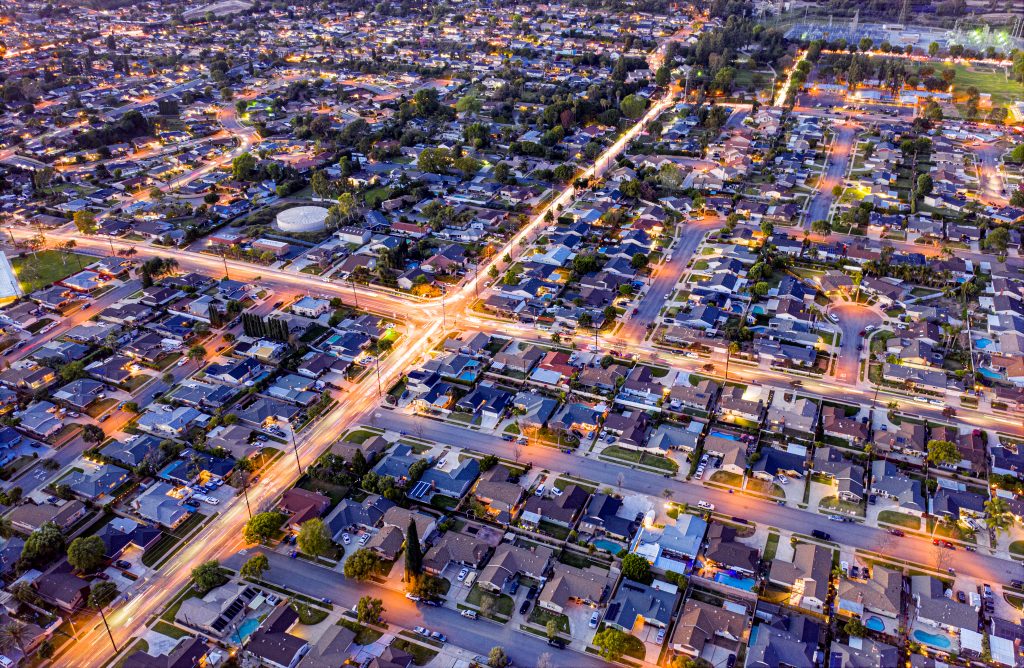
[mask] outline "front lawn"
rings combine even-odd
[[[375,642],[381,638],[383,634],[376,630],[352,620],[343,617],[336,623],[349,629],[356,634],[354,642],[360,645],[369,645]]]
[[[920,530],[921,523],[920,518],[901,512],[889,510],[882,510],[878,516],[878,521],[914,530]]]
[[[563,614],[557,614],[539,606],[535,606],[529,616],[529,622],[540,626],[545,627],[550,620],[555,620],[558,625],[559,631],[566,634],[570,634],[569,618]]]
[[[499,621],[506,621],[512,614],[514,602],[510,596],[503,594],[496,596],[488,592],[484,591],[475,583],[465,600],[466,604],[480,610],[485,601],[489,601],[491,606],[491,612],[490,617]]]
[[[96,261],[95,257],[74,253],[66,253],[56,250],[44,250],[33,254],[27,253],[20,257],[11,258],[10,263],[24,292],[28,293],[51,285],[81,271],[81,268]]]
[[[403,638],[397,638],[392,642],[392,646],[408,653],[413,657],[413,663],[418,666],[424,665],[430,662],[438,653],[436,650],[432,650],[417,643],[412,642]]]
[[[298,620],[300,624],[307,625],[314,625],[320,623],[328,616],[328,612],[319,608],[314,607],[296,601],[292,603],[292,608],[298,615]]]

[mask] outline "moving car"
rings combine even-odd
[[[716,510],[715,509],[715,505],[711,503],[704,500],[700,500],[697,504],[698,507],[704,509],[712,511]]]

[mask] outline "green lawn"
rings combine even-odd
[[[1009,551],[1015,556],[1024,557],[1024,540],[1019,540],[1011,543],[1008,547]]]
[[[178,627],[161,620],[157,622],[153,629],[156,632],[174,639],[178,639],[190,635],[190,633]]]
[[[542,627],[546,627],[549,620],[555,620],[558,625],[559,630],[563,633],[568,634],[570,633],[569,621],[567,616],[563,614],[557,614],[539,606],[535,606],[529,616],[529,621]]]
[[[971,86],[976,87],[981,94],[987,93],[991,94],[993,103],[997,105],[1004,104],[1024,97],[1024,87],[1021,83],[1008,80],[1002,69],[981,66],[975,67],[962,64],[956,64],[951,67],[956,71],[953,85],[955,94],[965,94],[966,89]],[[949,69],[948,65],[941,69]]]
[[[292,607],[298,615],[298,620],[300,624],[307,625],[314,625],[319,623],[326,619],[328,612],[319,608],[317,608],[298,602],[293,602]]]
[[[364,194],[364,200],[367,206],[372,207],[378,202],[388,199],[391,193],[391,188],[386,186],[382,186],[367,190]]]
[[[502,594],[497,597],[490,593],[482,590],[479,586],[475,584],[465,599],[467,605],[479,608],[484,601],[488,600],[492,601],[492,617],[497,617],[499,621],[512,615],[514,604],[513,599],[507,595]]]
[[[27,293],[46,287],[71,275],[80,271],[80,266],[85,266],[95,261],[96,257],[74,253],[65,253],[55,250],[44,250],[34,254],[26,253],[24,257],[15,257],[10,260],[13,269],[23,289]]]
[[[764,549],[763,558],[767,561],[773,560],[776,554],[780,538],[779,534],[772,532],[768,534],[768,537]]]
[[[397,638],[392,642],[392,646],[406,652],[412,656],[414,665],[421,666],[430,662],[439,652],[402,638]]]
[[[896,511],[884,510],[878,514],[878,521],[915,530],[920,530],[921,523],[920,518]]]
[[[380,639],[383,634],[376,630],[349,619],[343,618],[336,623],[345,627],[357,634],[353,642],[360,645],[368,645],[373,643]]]

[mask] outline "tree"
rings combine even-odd
[[[831,223],[826,220],[816,220],[811,223],[811,231],[822,236],[830,235],[832,231]]]
[[[28,536],[22,549],[21,558],[27,563],[37,567],[44,566],[63,552],[65,548],[65,538],[60,528],[54,522],[46,522]]]
[[[633,269],[640,271],[647,267],[649,260],[648,256],[643,253],[635,253],[631,259],[630,264]]]
[[[11,537],[15,532],[12,521],[6,516],[2,516],[0,519],[0,538],[6,539]]]
[[[75,212],[73,216],[73,221],[77,229],[83,234],[94,234],[97,228],[96,223],[96,218],[94,213],[84,209]]]
[[[343,572],[345,577],[359,581],[364,581],[370,578],[377,568],[379,560],[375,554],[364,548],[358,550],[345,561]]]
[[[727,354],[725,374],[725,379],[728,380],[728,376],[729,368],[732,356],[739,352],[741,348],[740,343],[733,341],[729,343],[727,350]]]
[[[646,558],[634,553],[625,556],[622,561],[621,568],[621,572],[624,577],[637,582],[647,583],[651,580],[650,565]]]
[[[301,525],[297,539],[297,543],[302,552],[317,559],[329,551],[332,543],[331,535],[322,519],[312,518]]]
[[[862,637],[867,634],[867,629],[863,623],[859,619],[853,618],[848,621],[844,626],[844,630],[849,636]]]
[[[190,347],[187,353],[187,357],[190,361],[194,361],[198,364],[204,360],[207,354],[206,349],[201,345],[196,344]]]
[[[996,227],[988,231],[984,240],[984,247],[988,249],[1003,253],[1006,251],[1010,240],[1009,231],[1004,227]]]
[[[630,94],[623,98],[620,104],[620,110],[625,117],[635,120],[639,119],[647,109],[647,100],[634,94]]]
[[[283,514],[272,511],[255,514],[247,523],[244,530],[243,536],[247,543],[262,543],[268,540],[278,532],[285,518]]]
[[[927,442],[927,461],[933,465],[951,465],[959,463],[962,458],[957,446],[954,442],[942,440],[936,440],[934,439]]]
[[[88,605],[99,612],[115,652],[119,651],[117,647],[104,614],[103,609],[111,603],[117,597],[119,593],[115,584],[109,581],[102,581],[92,586],[88,599]]]
[[[86,573],[91,573],[104,564],[106,548],[103,541],[98,535],[75,538],[68,547],[67,556],[68,562],[77,569]]]
[[[559,632],[559,625],[556,619],[549,619],[546,625],[546,633],[548,638],[552,640],[558,636]]]
[[[261,553],[257,553],[244,562],[240,570],[241,576],[257,580],[261,579],[263,574],[270,569],[269,561],[265,554]]]
[[[600,650],[600,655],[604,658],[610,661],[616,661],[621,658],[627,647],[628,638],[627,634],[620,630],[612,627],[608,627],[595,635],[591,643]]]
[[[250,152],[244,152],[232,160],[232,171],[233,177],[237,180],[247,180],[255,170],[257,162],[255,157]]]
[[[928,48],[928,53],[930,57],[934,57],[938,53],[940,48],[938,43],[933,41],[929,43]]]
[[[201,595],[204,595],[227,581],[226,576],[221,572],[219,562],[215,560],[210,560],[192,569],[191,574],[191,578],[194,586]]]
[[[928,100],[922,112],[922,117],[928,120],[937,122],[943,120],[943,113],[938,103],[934,100]]]
[[[507,655],[503,647],[499,646],[494,646],[490,651],[488,655],[488,665],[491,668],[505,668],[511,664],[511,661]]]
[[[26,642],[33,637],[27,626],[13,619],[0,627],[0,647],[5,650],[16,646],[22,654],[27,656],[26,647]]]
[[[713,665],[705,659],[698,657],[691,657],[683,655],[677,655],[672,658],[668,665],[668,668],[713,668]]]
[[[1010,512],[1007,502],[1001,497],[996,496],[985,502],[984,506],[986,514],[985,520],[986,526],[998,535],[1009,531],[1013,524],[1013,516]]]
[[[415,584],[417,578],[422,574],[423,568],[422,560],[423,560],[422,550],[418,536],[418,530],[414,520],[410,520],[406,534],[405,557],[405,579],[407,583]]]
[[[445,592],[446,581],[441,578],[425,573],[416,577],[415,581],[410,590],[411,593],[425,600],[435,600],[442,597]]]
[[[385,610],[381,599],[368,596],[363,596],[358,600],[356,608],[357,616],[358,621],[362,623],[378,623],[381,619]]]
[[[917,195],[922,196],[930,194],[933,188],[933,178],[928,174],[920,174],[917,178]]]
[[[102,428],[92,424],[86,424],[82,430],[82,438],[87,443],[99,443],[103,441],[105,437],[105,434]]]

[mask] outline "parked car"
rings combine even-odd
[[[477,619],[478,615],[477,611],[473,610],[465,609],[460,612],[463,617],[471,619]]]
[[[905,536],[905,532],[899,529],[892,528],[887,531],[892,535],[896,536],[901,537]]]
[[[416,633],[425,637],[430,637],[430,631],[424,627],[420,626],[414,626],[413,631]]]
[[[525,615],[529,611],[531,604],[530,600],[526,598],[522,603],[519,609],[519,615]]]
[[[709,502],[704,500],[700,500],[697,504],[698,507],[704,509],[711,511],[715,511],[715,505]]]
[[[465,578],[468,574],[469,571],[468,568],[463,567],[460,571],[457,577],[457,580],[461,582],[465,580]]]
[[[445,643],[447,642],[447,638],[445,634],[435,631],[430,634],[431,638],[440,642]]]
[[[965,592],[961,591],[957,591],[956,594],[957,601],[962,604],[967,602],[967,598]]]
[[[825,541],[831,540],[831,535],[828,533],[817,529],[811,530],[811,535],[815,538],[822,540],[827,540]]]
[[[597,628],[600,616],[600,612],[594,612],[589,621],[588,626],[593,629]]]
[[[419,602],[421,599],[419,596],[415,595],[410,592],[405,594],[406,598],[415,602]]]
[[[565,641],[561,638],[557,637],[555,638],[548,639],[548,644],[559,649],[565,649]]]
[[[131,568],[132,564],[125,560],[118,560],[114,562],[115,566],[120,569],[127,570]]]

